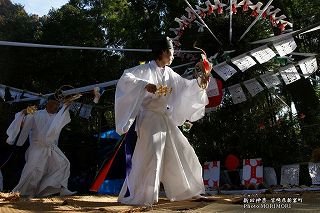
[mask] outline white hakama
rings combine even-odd
[[[13,144],[19,132],[21,123],[24,120],[22,129],[19,137],[17,143],[18,146],[22,146],[29,135],[30,145],[25,154],[26,163],[24,167],[18,184],[12,191],[21,193],[21,195],[28,196],[46,196],[60,192],[61,188],[67,188],[69,175],[70,175],[70,164],[68,160],[61,150],[58,147],[58,141],[60,133],[63,127],[71,121],[69,111],[69,110],[64,107],[56,114],[50,114],[45,110],[38,111],[33,115],[28,115],[24,118],[22,112],[17,113],[14,121],[12,122],[7,131],[8,136],[7,143]]]
[[[205,110],[208,100],[206,92],[198,86],[196,80],[188,80],[183,78],[176,73],[169,67],[159,68],[153,60],[151,63],[142,65],[126,70],[117,85],[115,101],[116,129],[119,134],[126,133],[136,118],[136,130],[138,138],[132,159],[132,169],[130,173],[126,178],[119,196],[118,201],[126,204],[135,205],[151,205],[158,201],[159,187],[162,181],[166,195],[171,201],[188,199],[204,193],[204,186],[202,176],[202,167],[192,147],[177,126],[182,125],[186,120],[195,121],[204,116]],[[165,85],[172,88],[172,93],[165,96],[158,96],[147,92],[145,86],[149,83],[160,85]],[[129,190],[130,195],[126,196],[127,190]]]

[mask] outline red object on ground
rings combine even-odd
[[[235,155],[231,154],[229,155],[228,155],[225,161],[225,167],[230,171],[232,171],[238,168],[240,164],[240,161],[239,160]]]
[[[122,140],[118,146],[114,154],[113,155],[107,162],[99,172],[98,175],[95,180],[90,189],[90,191],[97,192],[104,181],[108,173],[115,158],[123,142],[125,137],[123,137]]]

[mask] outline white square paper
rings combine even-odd
[[[228,87],[228,89],[230,93],[234,104],[236,104],[246,101],[246,97],[241,86],[239,85],[241,84],[238,84]]]
[[[315,163],[309,162],[308,164],[309,174],[311,178],[313,186],[314,185],[320,185],[320,163]]]
[[[219,64],[214,66],[213,69],[225,82],[228,79],[237,72],[233,67],[229,65],[225,62]]]
[[[269,74],[264,74],[260,76],[261,79],[268,89],[269,89],[278,85],[281,83],[278,77],[277,78],[277,74],[267,73]]]
[[[300,169],[299,164],[293,164],[291,165],[285,165],[281,167],[281,178],[280,185],[294,185],[298,186],[299,184],[299,175]]]
[[[245,71],[256,64],[256,63],[250,56],[246,55],[243,55],[239,56],[233,59],[231,59],[231,62],[235,65],[243,72]]]
[[[317,61],[315,57],[311,57],[306,59],[305,59],[301,61],[298,62],[300,63],[298,63],[302,72],[304,75],[304,76],[308,77],[309,76],[316,71],[317,71],[318,67],[317,66]]]
[[[297,71],[297,70],[294,65],[288,65],[288,66],[280,68],[279,70],[280,74],[284,81],[286,85],[290,84],[300,79],[300,76],[298,72]]]
[[[296,49],[297,46],[295,42],[293,37],[290,37],[290,38],[283,40],[274,43],[274,47],[275,47],[277,51],[280,56],[281,57],[282,57],[292,52]]]
[[[244,82],[245,87],[246,87],[251,95],[252,96],[254,96],[264,90],[262,86],[260,84],[256,79],[251,79],[249,80]]]
[[[270,48],[266,45],[263,46],[255,49],[250,52],[253,57],[261,64],[262,64],[270,60],[277,55],[276,54],[271,48]]]

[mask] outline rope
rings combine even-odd
[[[103,47],[105,48],[97,47],[75,46],[57,45],[38,44],[32,43],[15,42],[5,41],[0,41],[0,46],[8,46],[23,47],[38,48],[42,48],[61,49],[65,49],[84,50],[94,50],[105,51],[109,51],[126,52],[124,51],[131,52],[150,52],[153,50],[149,49],[139,49],[119,48],[111,48]],[[199,51],[189,50],[176,50],[176,52],[187,53],[199,53]]]

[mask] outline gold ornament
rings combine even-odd
[[[27,114],[33,114],[37,111],[37,107],[34,105],[32,106],[28,106],[26,112],[27,110]]]
[[[171,94],[172,92],[172,87],[169,87],[165,85],[159,85],[157,88],[156,95],[161,96],[166,96],[167,94]]]

